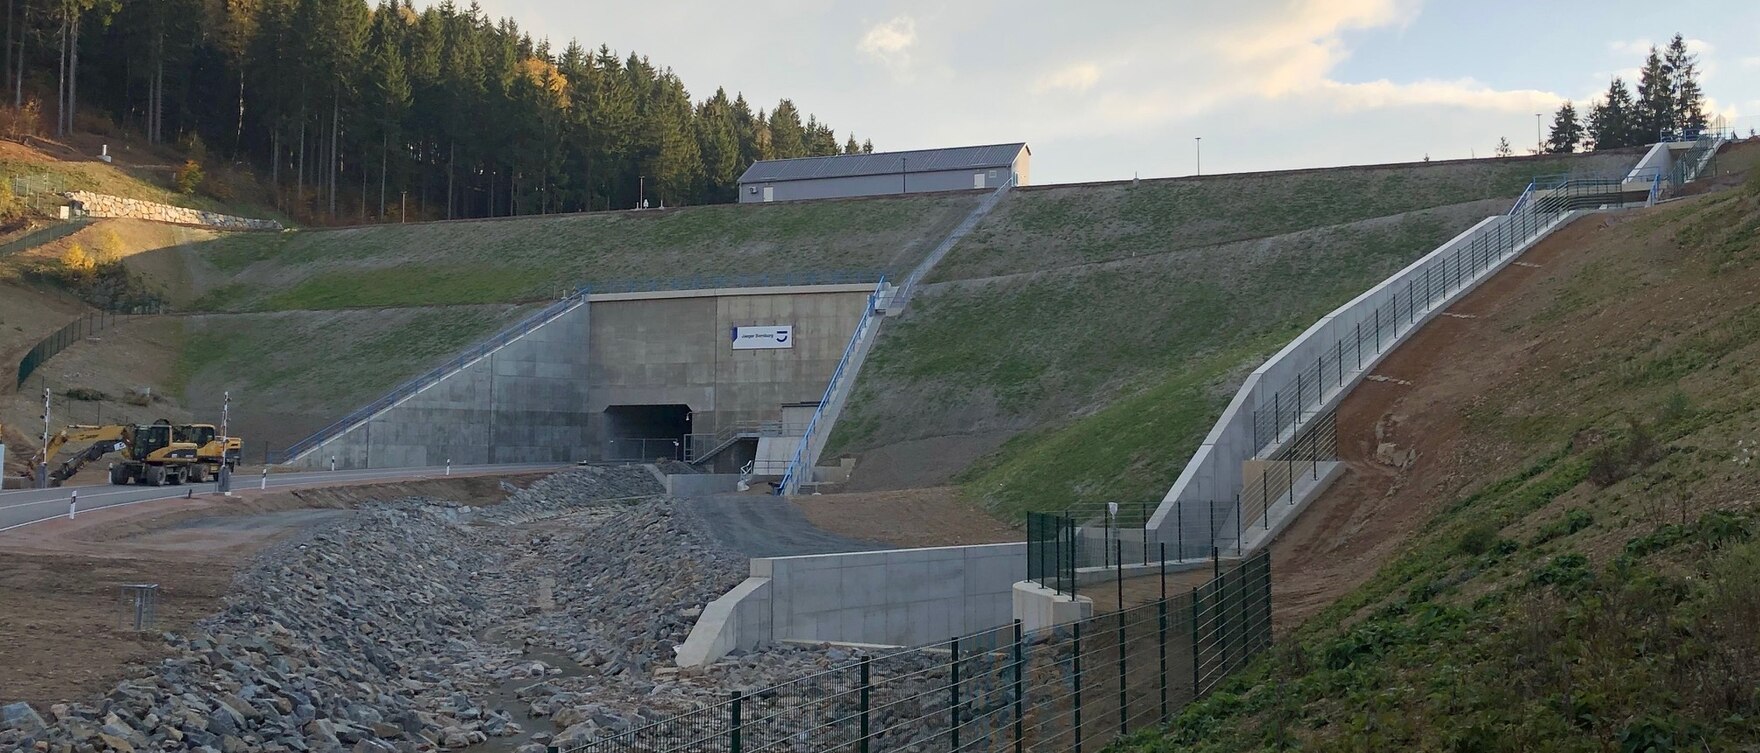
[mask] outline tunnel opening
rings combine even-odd
[[[652,461],[664,458],[683,460],[686,437],[690,432],[691,407],[681,404],[661,405],[616,405],[605,408],[606,438],[603,458],[612,461]]]

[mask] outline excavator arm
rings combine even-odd
[[[92,443],[54,469],[49,476],[58,484],[73,476],[86,464],[111,452],[118,451],[126,446],[131,427],[118,425],[96,426],[73,425],[52,436],[42,452],[33,458],[33,467],[53,459],[62,448],[69,443]]]

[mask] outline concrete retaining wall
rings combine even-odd
[[[201,226],[224,230],[245,231],[278,231],[284,229],[281,224],[272,220],[252,219],[193,209],[82,191],[74,191],[67,194],[68,199],[78,203],[86,214],[93,217],[138,219],[176,224]]]
[[[1298,372],[1311,371],[1318,360],[1334,352],[1340,340],[1355,336],[1358,327],[1397,296],[1404,311],[1411,300],[1412,282],[1424,280],[1461,249],[1484,235],[1508,231],[1509,216],[1501,215],[1488,218],[1321,319],[1251,374],[1182,472],[1148,523],[1156,539],[1187,550],[1205,551],[1216,543],[1212,531],[1235,531],[1236,521],[1217,512],[1214,501],[1235,499],[1242,488],[1242,464],[1251,458],[1269,456],[1278,446],[1256,446],[1254,431],[1255,411],[1272,409],[1276,393],[1294,381]],[[1301,406],[1312,417],[1335,405],[1389,353],[1414,332],[1552,232],[1583,213],[1571,211],[1540,228],[1506,255],[1452,285],[1452,289],[1425,309],[1411,311],[1405,321],[1397,321],[1390,334],[1364,350],[1361,366],[1345,365],[1342,383],[1319,390],[1313,403]],[[1294,407],[1286,402],[1276,408],[1287,413]],[[1226,506],[1226,515],[1236,514],[1233,504]]]
[[[422,467],[445,464],[562,463],[583,459],[590,442],[587,403],[587,338],[590,305],[581,305],[476,361],[289,463],[299,467],[326,468],[333,456],[338,468]]]
[[[735,492],[741,474],[667,474],[663,481],[666,492],[669,496],[686,497],[704,496]]]
[[[716,661],[733,648],[747,649],[780,641],[825,642],[891,646],[911,646],[937,642],[1010,623],[1013,618],[1014,584],[1025,577],[1026,543],[999,544],[752,559],[751,578],[709,607],[678,652],[681,667]]]

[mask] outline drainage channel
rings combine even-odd
[[[521,663],[537,662],[560,672],[547,672],[540,676],[513,677],[501,682],[480,699],[484,710],[505,712],[521,730],[519,734],[502,737],[490,737],[484,741],[462,749],[466,753],[513,753],[523,746],[533,744],[546,746],[561,732],[549,714],[535,715],[531,703],[559,691],[553,689],[521,698],[519,691],[536,685],[550,683],[558,679],[584,675],[586,671],[568,655],[559,651],[511,642],[502,636],[505,627],[495,627],[485,632],[482,638],[486,643],[496,643],[521,649]]]

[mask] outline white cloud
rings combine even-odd
[[[1044,92],[1054,90],[1067,90],[1079,92],[1089,90],[1099,81],[1101,73],[1100,65],[1090,62],[1081,62],[1069,65],[1040,77],[1033,88],[1035,92]]]
[[[1471,79],[1452,81],[1422,81],[1400,84],[1384,80],[1356,83],[1323,82],[1322,89],[1341,111],[1401,106],[1458,107],[1489,111],[1532,113],[1538,108],[1550,111],[1565,100],[1559,94],[1536,90],[1499,90]]]
[[[1752,57],[1746,57],[1741,59],[1740,64],[1744,69],[1760,69],[1760,56],[1754,56]]]
[[[1649,50],[1654,46],[1658,47],[1662,46],[1647,38],[1641,38],[1630,40],[1616,40],[1608,43],[1608,50],[1622,57],[1635,57],[1641,59],[1648,55]]]
[[[857,46],[860,51],[888,63],[908,62],[909,49],[916,43],[917,36],[914,18],[902,16],[872,26],[863,37]]]

